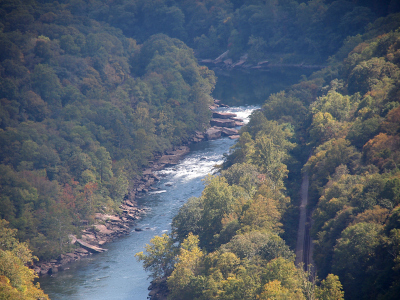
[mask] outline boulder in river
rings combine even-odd
[[[239,134],[238,130],[231,128],[227,128],[223,127],[222,129],[221,127],[221,132],[223,136],[228,136],[237,135]]]
[[[45,275],[49,273],[50,268],[47,268],[47,266],[44,266],[42,265],[39,272],[40,275]]]
[[[178,164],[179,161],[190,151],[188,146],[181,146],[172,151],[167,151],[166,154],[161,157],[160,158],[158,162],[161,164],[166,165],[173,165]]]
[[[210,122],[211,126],[226,127],[231,128],[236,127],[236,121],[229,119],[222,119],[214,118],[213,120],[212,118]]]
[[[215,127],[210,127],[212,128],[207,129],[206,134],[206,136],[208,140],[212,140],[220,138],[222,133],[221,131],[222,130]]]
[[[237,117],[237,115],[233,113],[221,112],[213,112],[212,118],[213,116],[213,118],[222,119],[231,119]]]

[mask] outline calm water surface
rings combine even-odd
[[[200,196],[204,186],[201,180],[208,174],[214,172],[214,165],[222,163],[224,155],[235,142],[226,137],[218,140],[202,142],[191,146],[191,152],[176,166],[162,170],[158,174],[163,176],[161,181],[153,186],[159,189],[137,199],[138,205],[149,208],[148,212],[138,221],[134,228],[140,228],[144,231],[137,232],[132,229],[130,234],[104,246],[109,250],[103,253],[89,256],[67,266],[69,269],[51,276],[40,278],[39,283],[52,300],[100,300],[104,299],[123,300],[147,300],[149,282],[148,273],[144,271],[141,264],[134,256],[136,252],[144,251],[144,247],[153,237],[170,231],[172,219],[188,198]],[[256,107],[238,107],[221,110],[228,112],[233,112],[246,121],[251,112]]]

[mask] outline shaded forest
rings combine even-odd
[[[229,49],[227,59],[236,61],[247,52],[249,63],[264,61],[283,64],[319,64],[327,67],[312,74],[308,73],[295,85],[299,74],[290,79],[287,70],[274,83],[253,79],[252,94],[265,102],[254,114],[221,169],[221,175],[205,178],[206,187],[201,197],[189,199],[175,218],[171,236],[155,237],[146,254],[138,254],[155,279],[165,278],[171,299],[339,299],[348,299],[395,299],[399,293],[400,223],[399,133],[400,19],[398,1],[341,1],[317,0],[310,1],[146,0],[95,1],[65,0],[57,2],[4,0],[0,3],[0,219],[0,262],[15,260],[15,269],[0,270],[0,290],[14,299],[42,298],[39,288],[28,285],[35,276],[23,268],[36,256],[42,260],[55,258],[71,249],[68,234],[78,234],[85,224],[93,224],[95,212],[117,212],[134,179],[156,154],[186,142],[195,131],[206,129],[210,116],[209,107],[217,80],[213,71],[197,63],[200,58],[216,58]],[[295,245],[299,186],[302,171],[310,174],[310,208],[314,221],[312,235],[315,242],[315,262],[321,282],[310,281],[309,274],[296,267],[292,250]],[[216,96],[222,95],[236,79],[225,77],[217,83]],[[240,104],[242,95],[231,95],[227,98]]]

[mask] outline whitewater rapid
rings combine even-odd
[[[170,232],[172,219],[177,213],[182,205],[191,197],[196,197],[200,196],[204,188],[202,180],[206,175],[216,173],[215,166],[223,163],[224,154],[228,153],[230,148],[234,145],[235,141],[228,138],[222,138],[217,140],[201,142],[190,146],[191,151],[179,164],[157,172],[161,179],[153,188],[157,188],[137,200],[138,205],[147,208],[147,212],[137,223],[129,235],[106,245],[107,252],[89,256],[69,265],[69,269],[47,277],[42,277],[39,281],[42,287],[52,300],[129,300],[143,300],[147,299],[150,282],[149,274],[143,270],[142,263],[136,260],[135,253],[145,250],[145,245],[156,235]],[[220,111],[234,113],[247,124],[250,114],[258,107],[252,106],[219,109]],[[135,228],[143,230],[135,232]]]

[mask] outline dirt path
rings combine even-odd
[[[308,230],[306,230],[307,212],[308,197],[309,179],[308,172],[304,172],[303,176],[300,194],[301,196],[300,214],[298,231],[296,249],[296,255],[295,264],[298,265],[303,262],[306,267],[310,263],[309,258],[310,241]]]

